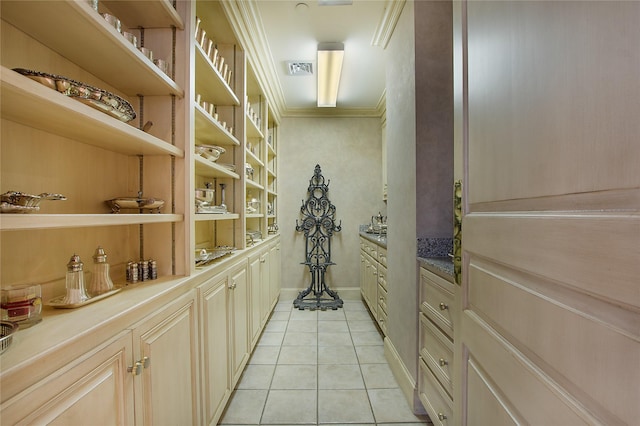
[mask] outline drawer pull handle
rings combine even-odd
[[[446,310],[448,309],[448,305],[442,302],[439,305],[440,310]]]
[[[442,421],[442,420],[446,420],[447,418],[447,416],[446,415],[442,413],[438,413],[438,419]]]
[[[448,365],[448,361],[442,358],[440,358],[439,361],[440,366],[444,366]]]

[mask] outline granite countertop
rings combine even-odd
[[[417,259],[421,265],[435,273],[444,277],[442,278],[453,280],[454,276],[453,260],[449,255],[453,249],[453,238],[418,238]]]
[[[366,232],[368,225],[360,225],[360,229],[359,232],[360,236],[384,248],[387,248],[387,238],[386,234],[381,235],[369,233]]]

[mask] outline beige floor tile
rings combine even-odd
[[[322,346],[318,348],[318,356],[317,360],[318,364],[358,364],[358,360],[354,348],[351,346]]]
[[[319,423],[347,424],[350,423],[371,423],[374,419],[366,392],[362,390],[318,390],[318,419]]]
[[[326,321],[345,320],[345,314],[344,310],[340,309],[336,310],[329,310],[321,311],[323,310],[318,311],[318,321]]]
[[[235,390],[231,397],[226,410],[222,417],[220,424],[231,424],[254,425],[258,425],[266,401],[268,390]]]
[[[305,332],[301,332],[287,331],[284,337],[282,345],[285,346],[304,346],[317,345],[318,339],[317,333]]]
[[[262,416],[261,424],[317,424],[317,390],[270,390]]]
[[[346,321],[339,321],[318,321],[317,324],[318,332],[329,333],[345,333],[349,332],[348,325]]]
[[[346,311],[345,314],[348,321],[367,321],[371,322],[372,320],[371,316],[368,311],[364,310],[363,311],[357,310],[353,310],[355,311]]]
[[[353,346],[350,333],[328,333],[318,332],[318,346]]]
[[[334,364],[328,365],[318,365],[318,389],[364,389],[364,383],[360,369],[358,365],[338,365]]]
[[[270,321],[277,320],[285,320],[285,321],[289,320],[291,311],[287,310],[288,311],[274,311],[271,315]]]
[[[287,331],[289,332],[293,331],[298,332],[317,332],[318,326],[318,321],[314,319],[312,320],[303,320],[289,321],[288,324]]]
[[[316,344],[312,346],[282,346],[278,360],[278,364],[299,364],[316,365],[318,362],[318,348]]]
[[[317,389],[318,383],[318,374],[316,365],[288,365],[280,364],[276,366],[271,386],[271,389],[286,390]]]
[[[289,323],[288,321],[278,320],[270,320],[265,327],[264,331],[267,332],[285,332],[288,324]]]
[[[264,332],[260,338],[258,342],[258,346],[280,346],[284,337],[285,332]]]
[[[317,311],[301,310],[297,309],[293,309],[291,312],[290,316],[290,320],[294,321],[301,320],[317,320]]]
[[[269,389],[275,368],[275,365],[270,365],[248,364],[246,367],[236,388],[239,389]]]
[[[367,332],[378,331],[372,319],[368,319],[366,320],[348,320],[348,326],[351,332]]]
[[[360,366],[366,387],[368,389],[398,388],[398,384],[394,377],[389,365],[380,363],[381,364],[361,364]]]
[[[377,363],[382,363],[386,364],[388,363],[385,357],[384,352],[384,346],[376,345],[370,345],[366,346],[355,346],[355,350],[360,364]]]
[[[373,411],[375,419],[377,423],[387,423],[424,422],[425,420],[413,414],[401,390],[398,388],[396,389],[373,389],[367,390]]]
[[[383,345],[383,340],[382,336],[379,332],[375,331],[363,332],[356,332],[352,331],[351,335],[354,345],[358,346],[373,345]]]
[[[281,349],[280,346],[256,346],[250,359],[248,364],[277,364],[279,354]]]

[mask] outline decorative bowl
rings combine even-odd
[[[164,206],[165,201],[160,199],[136,197],[121,197],[105,201],[111,208],[113,213],[119,213],[121,209],[151,210],[151,213],[160,213],[160,209]]]

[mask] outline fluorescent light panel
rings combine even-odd
[[[318,77],[317,86],[317,107],[336,107],[338,91],[344,55],[344,45],[341,43],[331,43],[329,44],[319,44],[317,55],[317,73]]]

